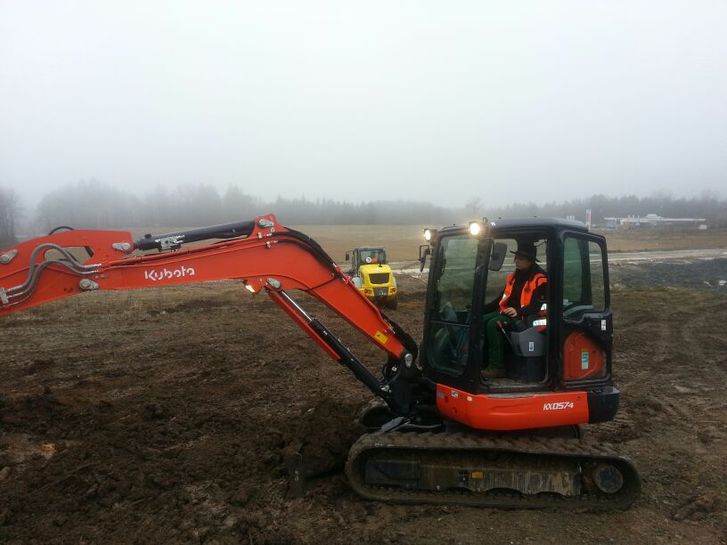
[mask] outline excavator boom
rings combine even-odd
[[[391,380],[379,380],[321,323],[307,314],[288,292],[292,290],[300,290],[316,298],[345,319],[388,355],[390,369],[411,369],[416,353],[416,343],[394,323],[385,319],[377,307],[360,294],[350,279],[316,242],[301,233],[281,226],[271,214],[252,221],[204,228],[133,240],[129,232],[112,231],[69,230],[26,241],[0,254],[0,316],[88,291],[133,289],[232,279],[240,280],[253,293],[264,291],[332,358],[345,365],[376,395],[384,398],[395,412],[407,412],[408,401],[395,391]],[[213,239],[223,239],[210,244],[187,247],[192,244]]]

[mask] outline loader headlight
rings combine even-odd
[[[477,236],[483,231],[483,227],[481,222],[477,221],[473,221],[469,223],[469,233],[473,236]]]
[[[436,230],[428,228],[424,230],[424,239],[428,242],[429,242],[433,239],[435,234],[436,234]]]

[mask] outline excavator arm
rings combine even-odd
[[[384,399],[395,413],[405,416],[413,412],[412,378],[419,374],[414,363],[417,353],[416,343],[394,322],[385,318],[378,309],[358,291],[351,280],[317,243],[302,233],[280,226],[273,215],[265,215],[252,221],[208,227],[153,237],[149,235],[134,241],[130,233],[121,231],[68,230],[26,241],[0,254],[0,316],[87,291],[104,290],[123,290],[232,279],[241,280],[246,289],[254,293],[264,291],[332,358],[346,367],[376,395]],[[308,314],[288,293],[292,290],[300,290],[318,299],[360,331],[388,355],[383,378],[379,379],[322,323]],[[193,244],[211,240],[218,242],[195,246]]]

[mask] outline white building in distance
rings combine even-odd
[[[605,217],[604,221],[607,227],[614,228],[620,227],[624,228],[628,228],[644,226],[697,226],[701,229],[706,229],[706,218],[669,218],[660,216],[656,214],[650,213],[645,216]]]

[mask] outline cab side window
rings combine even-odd
[[[601,311],[606,308],[605,291],[605,278],[603,254],[603,250],[600,245],[595,242],[572,237],[568,237],[565,241],[564,252],[563,308],[567,314],[570,309],[573,313],[578,310],[585,311]]]
[[[600,311],[606,309],[605,290],[604,261],[602,248],[596,243],[591,241],[588,244],[590,267],[591,293],[591,303],[595,310]]]

